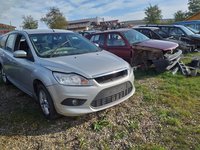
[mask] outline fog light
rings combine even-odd
[[[78,100],[77,99],[73,99],[75,100],[72,100],[72,104],[75,106],[79,105],[78,104]]]
[[[69,98],[64,100],[60,103],[63,105],[70,106],[78,106],[83,105],[86,101],[86,99],[77,99],[73,98]]]

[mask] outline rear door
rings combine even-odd
[[[131,48],[126,40],[121,34],[117,32],[112,32],[114,33],[110,32],[112,33],[107,33],[105,45],[105,49],[112,53],[113,53],[122,58],[126,61],[130,63],[131,58],[132,54]]]
[[[13,65],[14,64],[13,59],[13,54],[14,46],[16,38],[16,34],[12,33],[14,34],[10,34],[7,39],[6,42],[4,50],[3,59],[3,67],[6,74],[9,80],[12,82],[14,81],[14,74],[17,73],[16,67],[15,69]]]

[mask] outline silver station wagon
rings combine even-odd
[[[0,61],[1,77],[5,84],[10,82],[23,91],[37,100],[45,117],[48,119],[55,119],[59,114],[67,116],[75,116],[98,111],[105,109],[120,103],[132,96],[135,92],[135,88],[133,84],[134,78],[133,70],[128,63],[113,54],[100,49],[95,45],[91,43],[86,39],[78,34],[70,31],[48,29],[50,30],[33,30],[13,31],[1,37],[0,44]]]

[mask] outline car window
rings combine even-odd
[[[109,35],[108,33],[107,42],[107,46],[124,46],[125,44],[124,40],[122,38],[119,34],[115,33],[110,33]]]
[[[17,37],[14,51],[19,50],[23,50],[27,52],[30,51],[30,48],[24,35],[19,34]]]
[[[15,38],[16,40],[16,34],[13,34],[9,35],[9,36],[7,40],[5,49],[11,52],[13,52],[14,48]]]
[[[154,30],[154,32],[161,36],[163,38],[165,38],[169,37],[167,33],[162,30],[158,29]]]
[[[160,27],[160,29],[167,33],[168,33],[169,28],[167,27]]]
[[[140,31],[142,32],[141,33],[145,35],[150,38],[151,38],[151,35],[149,30],[145,29]]]
[[[184,26],[188,27],[196,29],[195,28],[195,24],[188,24]]]
[[[2,36],[0,40],[0,48],[5,48],[5,45],[8,35],[4,35],[6,36]]]
[[[186,27],[194,33],[197,34],[199,34],[199,31],[194,28],[192,28],[188,26]]]
[[[143,34],[133,29],[132,30],[128,30],[121,33],[123,33],[125,37],[128,41],[130,44],[136,44],[144,41],[149,40],[149,38]]]
[[[177,36],[185,35],[183,31],[181,29],[177,28],[170,28],[169,33],[169,34],[173,36],[174,35],[179,35]]]
[[[160,39],[159,35],[158,35],[152,31],[151,32],[151,38],[154,39]]]
[[[85,37],[91,34],[88,34],[90,33],[85,32],[83,34],[84,38]]]
[[[195,29],[199,31],[200,31],[200,24],[196,24],[196,28]]]
[[[31,50],[27,41],[24,35],[20,34],[18,34],[16,39],[14,51],[21,50],[25,51],[26,53],[27,51],[27,59],[33,61],[34,61],[34,60]]]
[[[91,41],[94,43],[96,43],[100,45],[104,45],[104,41],[105,37],[104,39],[105,36],[102,34],[99,35],[98,33],[97,35],[93,35],[90,40]]]

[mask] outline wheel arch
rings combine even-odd
[[[33,89],[36,96],[37,96],[37,91],[38,93],[37,88],[40,83],[41,84],[45,86],[45,85],[41,80],[37,79],[36,78],[33,82]]]

